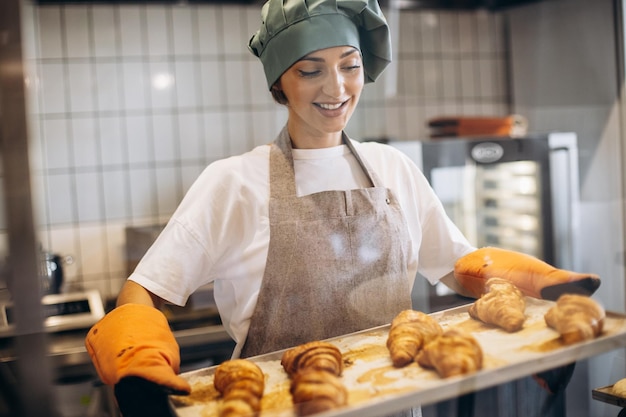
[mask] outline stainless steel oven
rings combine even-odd
[[[574,270],[580,269],[577,242],[579,215],[579,195],[577,139],[575,134],[561,132],[520,138],[499,138],[495,137],[442,139],[420,142],[387,142],[407,154],[420,166],[451,219],[476,247],[495,246],[527,253],[559,267]],[[422,307],[434,310],[449,307],[450,297],[455,298],[444,286],[431,287],[417,279],[418,291],[429,293],[429,298],[420,300]]]

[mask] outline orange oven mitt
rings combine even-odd
[[[156,308],[138,304],[126,304],[114,309],[92,327],[86,338],[85,345],[100,378],[106,385],[117,385],[123,378],[130,378],[131,381],[139,378],[155,384],[169,394],[188,394],[192,390],[187,381],[177,375],[180,365],[180,356],[179,347],[164,314]]]
[[[459,283],[477,298],[484,293],[484,283],[491,277],[498,277],[506,279],[515,285],[526,295],[537,298],[556,300],[562,293],[574,293],[588,295],[593,294],[600,284],[600,279],[597,274],[583,273],[578,273],[556,268],[532,256],[518,252],[491,247],[486,247],[477,250],[459,259],[455,265],[454,275]]]

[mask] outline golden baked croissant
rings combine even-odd
[[[404,310],[397,315],[391,323],[388,338],[386,343],[393,365],[397,367],[403,367],[414,361],[417,354],[424,345],[442,334],[443,330],[437,321],[428,315],[422,312],[413,310]]]
[[[286,351],[281,358],[281,364],[286,372],[291,377],[301,369],[308,369],[325,370],[339,377],[343,371],[343,361],[341,352],[336,346],[328,342],[318,341],[313,341],[295,347]]]
[[[617,396],[624,397],[626,397],[626,378],[624,378],[619,380],[615,383],[613,385],[611,388],[612,393]]]
[[[218,413],[219,417],[246,417],[255,415],[259,411],[254,409],[247,400],[234,398],[232,399],[226,400],[221,403],[218,409]]]
[[[522,293],[515,285],[508,281],[497,277],[488,279],[485,285],[485,293],[469,307],[468,313],[471,317],[480,321],[497,326],[509,332],[514,332],[520,330],[523,326],[526,318],[524,313],[525,309],[525,299]]]
[[[446,331],[439,337],[425,345],[417,357],[418,364],[427,368],[434,368],[441,377],[446,378],[452,376],[465,374],[475,372],[482,368],[483,360],[483,354],[482,349],[474,337],[468,333],[463,332],[457,329],[451,329]]]
[[[328,371],[312,369],[304,369],[293,375],[290,390],[298,415],[305,416],[338,408],[347,404],[348,392],[338,376]]]
[[[544,316],[546,324],[558,332],[565,344],[572,344],[578,342],[595,338],[601,334],[603,327],[605,315],[605,310],[594,300],[587,296],[572,294],[564,294],[557,299],[556,305],[550,308]]]
[[[223,395],[223,400],[219,410],[219,417],[227,417],[248,416],[253,415],[260,410],[260,403],[263,395],[265,384],[265,378],[261,369],[253,362],[243,359],[233,359],[222,363],[216,369],[214,377],[214,386]]]

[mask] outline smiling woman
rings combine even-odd
[[[377,79],[392,58],[388,25],[377,1],[331,0],[314,2],[270,0],[262,9],[261,27],[249,42],[250,50],[262,61],[268,88],[280,95],[289,112],[286,125],[271,146],[259,146],[248,153],[212,163],[194,184],[167,225],[130,276],[118,298],[118,307],[91,330],[86,342],[100,373],[112,385],[129,375],[130,369],[118,369],[105,360],[116,349],[97,336],[112,327],[121,341],[128,335],[129,344],[139,320],[163,323],[159,310],[142,308],[139,304],[161,307],[163,301],[183,305],[193,291],[213,281],[215,300],[225,327],[236,343],[233,357],[249,357],[389,323],[399,311],[411,308],[411,288],[419,265],[423,274],[434,282],[453,270],[455,259],[475,250],[449,221],[422,173],[405,155],[391,147],[374,142],[358,143],[343,132],[359,101],[364,85]],[[177,376],[177,359],[173,357],[170,365],[132,370],[132,374],[183,393],[189,389]],[[126,352],[130,356],[153,350],[176,352],[170,337],[144,338],[145,348]],[[410,411],[419,416],[419,408]]]
[[[262,7],[260,29],[252,36],[248,47],[263,63],[268,89],[280,94],[288,110],[288,122],[271,144],[258,146],[249,152],[211,163],[195,182],[163,230],[122,287],[116,308],[90,330],[86,343],[100,375],[107,384],[130,388],[127,378],[139,376],[164,390],[188,393],[192,387],[178,375],[178,348],[159,309],[166,302],[184,306],[191,294],[203,285],[214,283],[214,298],[225,328],[237,343],[232,356],[246,358],[388,324],[401,311],[411,309],[411,289],[418,271],[433,284],[441,281],[465,296],[470,293],[453,276],[456,261],[476,252],[479,258],[467,258],[476,267],[486,263],[448,217],[420,169],[399,150],[380,143],[355,141],[343,131],[358,102],[365,83],[375,81],[391,60],[390,33],[384,16],[376,0],[270,0]],[[494,265],[519,258],[519,254],[491,251]],[[415,416],[422,414],[418,406],[402,414]],[[523,262],[524,268],[539,271],[535,263]],[[517,270],[502,275],[508,280]],[[106,334],[117,335],[111,342]]]

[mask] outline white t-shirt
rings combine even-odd
[[[269,162],[270,146],[264,144],[244,154],[214,162],[207,167],[192,186],[163,231],[129,278],[165,300],[178,305],[184,305],[191,294],[202,286],[214,281],[214,295],[225,329],[238,344],[237,353],[246,338],[250,318],[255,307],[264,272],[270,237],[268,210],[269,200]],[[433,284],[452,271],[456,260],[474,249],[447,216],[439,200],[418,167],[405,155],[393,147],[373,142],[352,142],[361,156],[378,176],[385,187],[391,189],[398,199],[407,222],[412,242],[408,259],[408,280],[412,286],[417,270]],[[370,185],[357,160],[345,144],[337,147],[320,149],[293,149],[297,194],[304,195],[327,190],[347,190]]]

